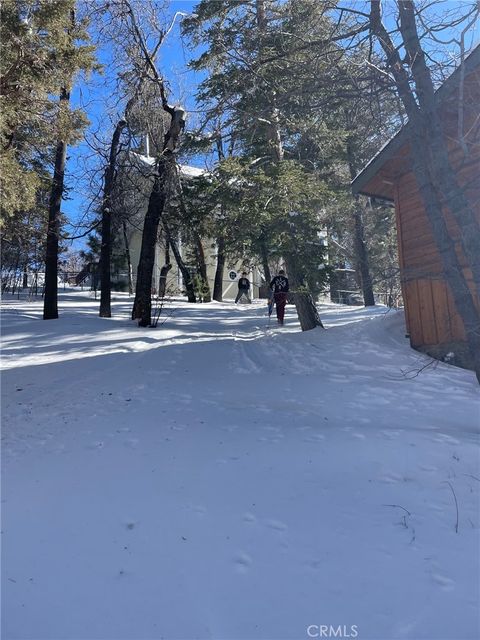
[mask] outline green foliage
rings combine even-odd
[[[2,217],[10,216],[29,208],[35,204],[36,192],[40,185],[39,166],[43,172],[49,166],[57,139],[63,139],[70,143],[77,142],[87,121],[83,112],[62,110],[59,116],[58,97],[62,87],[69,90],[78,71],[88,71],[95,66],[92,47],[78,42],[88,40],[84,24],[80,21],[72,22],[75,5],[75,0],[56,0],[52,2],[41,2],[37,0],[3,0],[0,11],[0,165],[3,195],[1,205]]]
[[[332,5],[314,0],[212,2],[203,0],[195,8],[194,16],[183,21],[184,32],[195,46],[206,42],[205,51],[191,64],[194,69],[209,72],[197,96],[206,109],[204,128],[211,126],[229,143],[231,157],[221,160],[213,173],[208,196],[223,213],[213,218],[225,237],[236,238],[247,253],[259,255],[266,251],[269,259],[291,256],[299,267],[296,279],[308,283],[315,292],[323,287],[329,273],[322,239],[325,229],[340,240],[347,238],[350,261],[354,264],[353,207],[350,186],[352,176],[391,133],[396,116],[396,105],[375,72],[363,66],[364,50],[347,51],[339,44],[341,31],[351,27],[346,21],[335,22],[328,12]],[[369,225],[367,230],[373,234],[371,246],[379,246],[377,235],[388,231]],[[332,257],[335,263],[335,249],[330,249]]]
[[[202,278],[200,274],[196,273],[193,278],[193,284],[196,297],[199,302],[206,302],[211,300],[211,295],[208,283]]]
[[[236,247],[244,257],[267,255],[273,262],[288,255],[298,262],[299,279],[319,292],[328,277],[328,269],[324,268],[325,248],[320,237],[323,223],[320,213],[331,196],[331,187],[321,172],[330,171],[346,133],[324,126],[321,112],[312,110],[313,102],[326,102],[341,52],[335,47],[317,49],[299,46],[309,39],[321,41],[331,24],[322,4],[311,0],[263,3],[265,11],[261,16],[262,3],[240,2],[211,3],[204,0],[195,8],[195,17],[184,21],[184,32],[195,43],[207,42],[207,49],[192,65],[194,69],[209,71],[197,97],[206,109],[206,124],[215,121],[223,136],[230,141],[231,156],[220,159],[212,175],[206,198],[211,210],[218,212],[211,218],[212,224],[226,240],[229,256]]]
[[[19,211],[15,216],[9,216],[4,218],[2,226],[1,243],[1,269],[4,276],[10,273],[15,273],[19,274],[19,270],[33,272],[43,272],[45,260],[45,237],[47,229],[49,192],[50,182],[49,176],[39,171],[38,176],[39,186],[36,190],[34,197],[35,201],[33,207]],[[65,246],[61,244],[59,248],[60,253],[67,250]],[[59,221],[60,225],[64,224],[65,218],[61,216]]]

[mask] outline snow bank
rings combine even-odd
[[[129,319],[130,302],[120,294],[113,303],[114,319],[98,319],[98,301],[69,292],[62,296],[59,321],[41,321],[41,302],[6,301],[3,311],[3,638],[63,640],[216,639],[298,639],[318,636],[325,625],[365,640],[398,638],[447,640],[479,638],[479,526],[478,389],[472,373],[430,360],[408,348],[401,313],[326,304],[319,309],[327,329],[301,333],[290,305],[285,328],[269,327],[264,304],[238,307],[230,304],[190,305],[175,300],[168,306],[166,323],[155,329],[139,329]]]

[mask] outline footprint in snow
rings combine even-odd
[[[88,449],[95,450],[101,449],[104,447],[105,443],[102,441],[98,441],[91,443],[88,445],[87,446]]]
[[[48,451],[50,453],[57,453],[55,454],[64,453],[66,449],[66,448],[64,444],[57,444],[56,446]]]
[[[330,376],[330,380],[333,382],[340,383],[345,383],[350,381],[350,379],[346,376],[337,374],[333,374]]]
[[[314,435],[307,437],[302,440],[305,442],[311,443],[318,442],[316,443],[323,441],[325,438],[325,436],[321,434],[314,434]]]
[[[204,506],[200,505],[187,505],[187,509],[196,513],[199,515],[204,515],[208,511],[207,510]]]
[[[239,427],[236,425],[230,425],[222,427],[223,430],[229,432],[233,432],[237,430],[238,430]]]
[[[274,520],[266,520],[265,525],[271,529],[278,531],[285,531],[288,529],[287,525],[280,521]]]
[[[230,462],[234,461],[238,461],[240,458],[235,456],[231,456],[227,458],[220,458],[216,459],[216,463],[219,464],[227,464]]]
[[[449,578],[446,577],[439,574],[432,574],[432,578],[436,584],[438,584],[441,589],[445,591],[450,591],[454,589],[455,585],[454,581]]]
[[[440,433],[438,433],[433,439],[433,441],[441,443],[458,444],[460,444],[458,440],[446,434]]]
[[[398,437],[399,436],[401,432],[399,431],[382,430],[379,433],[386,438],[392,440]]]
[[[123,442],[124,446],[128,447],[129,448],[136,448],[139,442],[140,441],[136,438],[129,438]]]
[[[243,516],[243,521],[248,523],[252,523],[256,522],[256,518],[255,515],[250,512],[246,512]]]
[[[246,573],[252,565],[252,561],[251,557],[247,554],[243,552],[238,552],[234,558],[234,562],[235,568],[238,573]]]
[[[394,473],[386,473],[382,475],[377,479],[381,482],[384,482],[388,484],[393,484],[402,482],[404,479],[402,476]]]

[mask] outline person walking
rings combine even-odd
[[[235,301],[236,304],[240,299],[244,295],[247,299],[248,303],[252,303],[249,294],[250,286],[250,282],[247,277],[247,273],[242,271],[242,276],[238,282],[238,292]]]
[[[278,274],[271,280],[270,287],[273,293],[273,297],[276,309],[277,321],[280,325],[284,325],[284,320],[285,308],[287,300],[287,294],[289,290],[289,282],[284,270],[279,270]]]

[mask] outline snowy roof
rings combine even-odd
[[[179,172],[182,177],[193,178],[202,176],[207,174],[208,170],[197,167],[186,165],[178,164]],[[148,156],[140,154],[134,152],[130,152],[133,157],[141,163],[150,167],[153,167],[156,161],[156,158],[152,156]]]
[[[372,177],[378,173],[384,164],[396,154],[408,141],[410,133],[411,125],[407,122],[380,150],[366,165],[362,171],[354,178],[351,184],[354,193],[366,193],[363,190]],[[452,92],[457,86],[461,77],[460,73],[462,65],[459,65],[436,92],[436,97],[439,102],[444,101]],[[475,68],[480,66],[480,45],[477,45],[464,61],[463,65],[465,73],[469,73]]]
[[[185,177],[199,177],[207,174],[208,170],[188,165],[178,165],[181,174]]]

